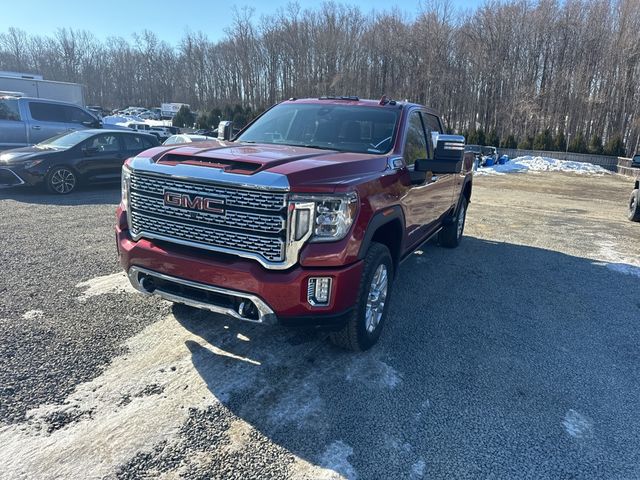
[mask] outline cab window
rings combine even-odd
[[[408,166],[412,166],[417,159],[423,159],[428,158],[427,151],[427,143],[425,137],[424,130],[420,114],[418,111],[413,111],[410,115],[408,123],[406,139],[404,149],[404,159],[407,165]]]
[[[18,100],[14,99],[0,99],[0,120],[20,121],[20,117],[18,104]]]

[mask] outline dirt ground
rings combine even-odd
[[[61,199],[29,190],[0,190],[1,265],[0,293],[0,478],[221,478],[367,479],[470,478],[640,478],[640,225],[624,218],[632,181],[618,176],[585,176],[556,173],[477,176],[462,245],[453,251],[429,242],[402,264],[395,285],[388,322],[378,345],[368,352],[356,355],[333,348],[321,335],[241,323],[204,312],[198,313],[132,292],[116,261],[113,226],[118,187],[85,191]]]

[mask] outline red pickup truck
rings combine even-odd
[[[118,209],[116,230],[119,258],[134,287],[144,293],[256,323],[326,327],[334,344],[353,350],[367,350],[378,340],[388,314],[393,281],[401,261],[436,233],[441,246],[456,247],[461,240],[472,189],[472,156],[464,157],[464,137],[443,134],[441,119],[433,110],[417,104],[387,100],[361,100],[356,97],[323,97],[316,99],[291,99],[271,107],[231,140],[223,138],[219,141],[150,149],[125,162],[122,177],[122,201]]]

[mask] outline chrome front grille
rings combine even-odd
[[[286,193],[276,192],[266,192],[253,190],[232,188],[224,186],[186,181],[170,178],[133,173],[131,177],[131,188],[140,192],[162,195],[165,189],[191,192],[197,194],[207,194],[225,199],[227,205],[262,210],[278,210],[286,205]]]
[[[167,177],[141,174],[134,171],[131,175],[129,202],[130,208],[130,230],[134,238],[154,238],[201,248],[256,258],[263,263],[283,263],[286,259],[286,193],[280,192],[259,191],[183,180]],[[167,205],[164,200],[165,191],[179,192],[195,196],[211,196],[221,201],[222,213],[212,213],[201,210]]]

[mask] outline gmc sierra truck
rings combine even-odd
[[[323,97],[316,99],[291,99],[273,106],[248,125],[230,141],[231,128],[220,129],[222,138],[211,142],[149,149],[124,163],[122,178],[122,200],[118,209],[116,230],[119,260],[134,287],[144,293],[256,323],[326,327],[334,344],[357,351],[368,349],[378,340],[388,315],[393,282],[402,260],[435,234],[443,247],[455,247],[460,243],[472,189],[472,155],[464,156],[464,137],[444,134],[440,118],[433,110],[417,104],[387,100],[361,100],[356,97]]]

